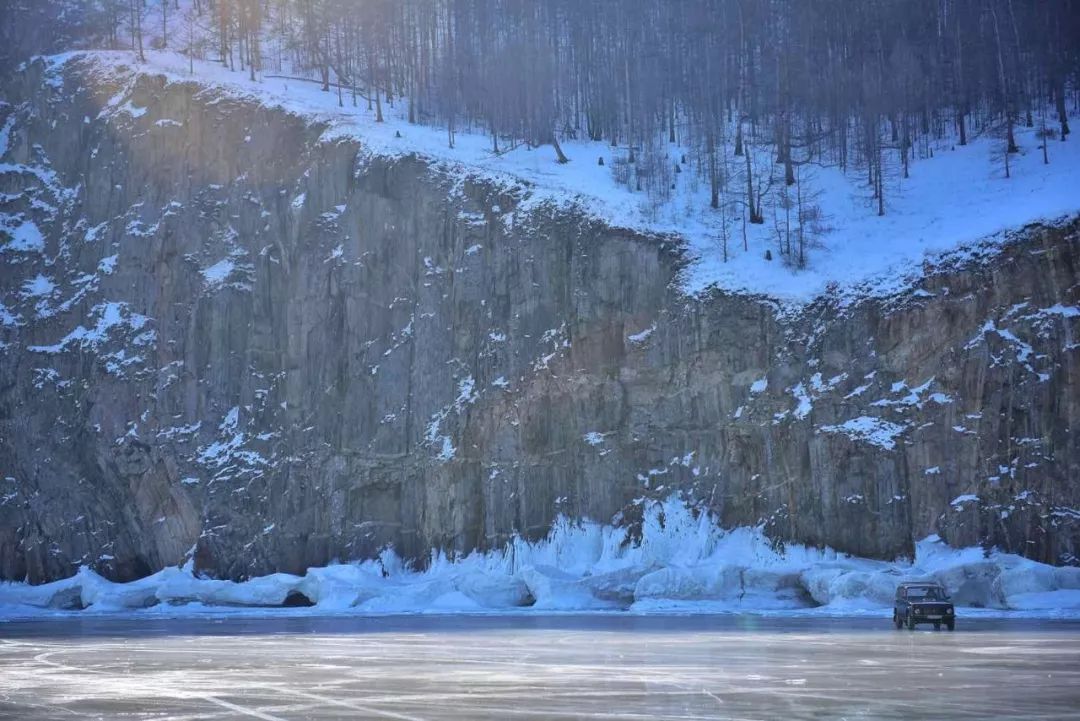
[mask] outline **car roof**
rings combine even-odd
[[[907,581],[899,584],[899,587],[910,587],[927,586],[942,587],[942,583],[935,581]]]

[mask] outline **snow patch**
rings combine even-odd
[[[0,246],[0,252],[33,253],[43,253],[45,249],[45,242],[43,234],[34,222],[5,214],[0,214],[0,235],[7,236],[7,242]]]
[[[55,344],[48,346],[28,346],[27,351],[50,354],[60,353],[73,347],[84,349],[97,349],[109,336],[114,330],[124,328],[134,331],[138,331],[145,327],[150,319],[145,316],[131,311],[125,302],[108,302],[95,305],[90,314],[97,317],[94,327],[88,329],[81,325],[69,333]],[[144,342],[151,342],[153,337],[145,337]]]
[[[837,425],[824,425],[819,428],[820,432],[842,434],[852,439],[880,447],[887,450],[894,450],[896,443],[896,439],[905,431],[907,427],[895,423],[871,416],[861,416]]]
[[[235,269],[235,264],[230,258],[225,258],[210,266],[200,271],[207,285],[211,287],[219,286],[225,282]]]
[[[596,447],[602,445],[604,441],[605,434],[594,431],[584,434],[583,439],[588,445]]]
[[[794,414],[797,418],[802,419],[806,418],[813,409],[812,401],[803,384],[800,383],[789,390],[797,402]]]
[[[651,326],[635,334],[629,335],[627,336],[627,340],[634,344],[642,344],[651,336],[656,329],[656,325],[654,322]]]
[[[104,258],[99,261],[98,267],[98,271],[106,275],[111,275],[115,270],[118,259],[118,255],[115,254]]]
[[[28,299],[33,298],[50,296],[56,290],[57,286],[51,279],[44,275],[39,273],[35,277],[25,281],[22,287],[22,297]]]
[[[0,300],[0,325],[10,327],[16,327],[21,325],[21,319],[19,315],[11,312]]]
[[[0,159],[10,150],[11,143],[11,132],[14,126],[15,120],[15,114],[11,113],[6,120],[0,130]]]

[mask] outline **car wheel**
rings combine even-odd
[[[907,619],[907,626],[909,630],[914,631],[916,627],[916,622],[914,616],[909,612]]]
[[[955,620],[950,620],[946,622],[946,626],[949,631],[954,631],[955,629]]]
[[[897,630],[902,629],[903,625],[903,621],[894,610],[893,620],[895,626]]]

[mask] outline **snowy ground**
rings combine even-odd
[[[897,719],[1072,718],[1080,704],[1080,624],[1072,622],[968,620],[962,617],[957,632],[893,630],[885,619],[638,618],[594,617],[519,618],[306,619],[243,621],[58,621],[6,624],[0,646],[0,717],[30,721],[84,719],[260,719],[267,721],[351,719],[433,720],[578,719]]]
[[[954,550],[932,537],[919,544],[914,562],[875,561],[789,544],[782,553],[775,551],[757,529],[721,530],[707,514],[696,516],[675,498],[646,510],[641,541],[628,543],[623,528],[558,520],[547,539],[534,543],[518,540],[501,550],[452,560],[435,553],[426,571],[414,571],[388,550],[378,560],[309,569],[303,577],[279,573],[241,583],[195,578],[188,567],[167,569],[130,584],[114,584],[83,567],[71,578],[44,585],[0,583],[0,619],[121,614],[140,618],[232,615],[543,614],[547,613],[716,614],[745,613],[776,616],[889,616],[895,587],[903,580],[935,578],[946,586],[965,615],[1080,619],[1080,568],[1057,568],[999,552],[985,558],[981,548]],[[292,594],[302,594],[314,607],[280,608]]]
[[[358,139],[372,153],[383,156],[421,155],[452,176],[484,178],[502,186],[526,187],[524,210],[544,203],[573,206],[614,226],[683,237],[693,260],[682,278],[682,288],[692,295],[713,287],[763,294],[795,307],[832,288],[846,297],[896,292],[951,251],[969,252],[1004,242],[1004,231],[1038,220],[1055,222],[1080,211],[1080,138],[1071,142],[1049,141],[1050,164],[1045,165],[1034,127],[1018,129],[1019,154],[1011,158],[1011,178],[1005,178],[1003,164],[993,158],[1002,141],[986,132],[961,148],[949,137],[920,149],[934,156],[912,161],[908,180],[895,168],[886,180],[886,215],[879,218],[861,170],[808,165],[799,168],[805,196],[816,196],[826,230],[814,239],[806,269],[797,270],[778,260],[776,226],[783,218],[773,212],[776,197],[765,198],[766,224],[747,228],[747,250],[743,252],[741,215],[710,210],[707,185],[692,167],[671,178],[676,187],[662,204],[616,181],[613,170],[624,151],[602,142],[566,140],[562,146],[571,163],[558,165],[552,147],[520,147],[495,155],[488,135],[458,131],[451,149],[445,129],[408,124],[404,104],[384,108],[385,122],[378,124],[362,99],[355,108],[349,94],[324,93],[316,82],[265,76],[251,82],[245,72],[227,70],[218,63],[196,61],[190,73],[188,58],[177,52],[149,51],[146,65],[134,64],[130,52],[94,52],[101,73],[122,79],[132,70],[164,74],[172,81],[191,81],[329,124],[323,140]],[[758,175],[779,172],[770,159],[774,152],[763,145],[755,157]],[[687,151],[674,143],[664,146],[672,166]],[[136,115],[141,111],[120,94],[111,101]],[[726,160],[736,173],[743,159],[731,156]],[[728,258],[725,262],[721,245],[726,226]],[[775,260],[764,259],[765,249],[771,249]],[[53,57],[54,64],[72,56]],[[21,236],[12,242],[33,242]]]

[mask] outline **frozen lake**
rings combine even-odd
[[[1080,708],[1080,622],[960,618],[958,631],[895,631],[886,619],[608,616],[580,616],[209,619],[69,619],[0,623],[0,718],[25,721],[96,719],[260,719],[271,721],[350,719],[461,719],[758,719],[1075,718]]]

